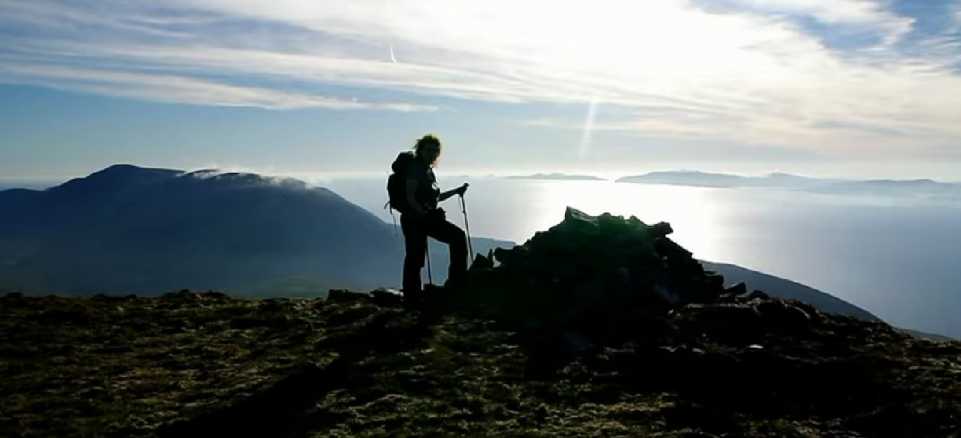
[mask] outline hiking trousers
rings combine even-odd
[[[406,255],[404,260],[403,277],[403,288],[405,297],[413,297],[421,292],[421,273],[425,260],[428,236],[447,244],[449,248],[450,260],[448,270],[448,284],[457,283],[464,277],[467,267],[467,243],[465,233],[456,225],[446,220],[446,216],[443,210],[439,209],[430,212],[422,218],[412,214],[402,214],[400,220],[405,240]]]

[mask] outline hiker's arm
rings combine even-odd
[[[440,202],[445,200],[455,195],[463,195],[464,191],[465,193],[469,184],[465,183],[463,185],[457,188],[441,193],[438,200]]]
[[[418,181],[415,179],[407,179],[406,184],[406,196],[407,204],[414,213],[419,216],[423,216],[427,213],[417,200],[415,196],[418,184]]]
[[[438,197],[438,202],[441,202],[455,195],[457,191],[456,189],[455,189],[440,193]]]

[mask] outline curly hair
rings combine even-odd
[[[441,142],[434,134],[428,134],[417,140],[414,146],[415,155],[420,158],[424,156],[424,152],[426,148],[431,147],[436,148],[439,153],[441,146]]]

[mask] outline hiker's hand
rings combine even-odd
[[[469,183],[465,183],[460,187],[456,189],[455,188],[455,193],[461,196],[463,196],[467,190],[469,186]]]

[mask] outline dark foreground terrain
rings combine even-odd
[[[332,291],[326,299],[236,299],[217,293],[175,293],[156,298],[120,297],[67,298],[8,295],[0,300],[0,436],[266,436],[572,436],[961,437],[961,343],[928,341],[903,334],[882,323],[824,314],[800,302],[776,299],[742,285],[729,287],[668,238],[670,226],[604,215],[593,218],[571,209],[561,223],[518,247],[476,259],[466,284],[457,291],[434,290],[422,312],[405,309],[394,294]]]
[[[937,343],[901,335],[884,325],[813,313],[812,330],[795,336],[770,335],[751,345],[696,336],[675,345],[643,346],[630,343],[555,357],[556,363],[544,364],[517,333],[501,329],[491,321],[455,316],[420,322],[415,314],[366,296],[334,294],[328,300],[240,300],[213,294],[184,293],[160,298],[0,298],[0,371],[0,436],[183,436],[191,432],[227,436],[334,436],[466,434],[551,436],[630,435],[679,436],[957,436],[961,410],[961,344]],[[673,315],[681,330],[710,331],[723,310],[692,306]],[[754,306],[780,302],[756,300]]]

